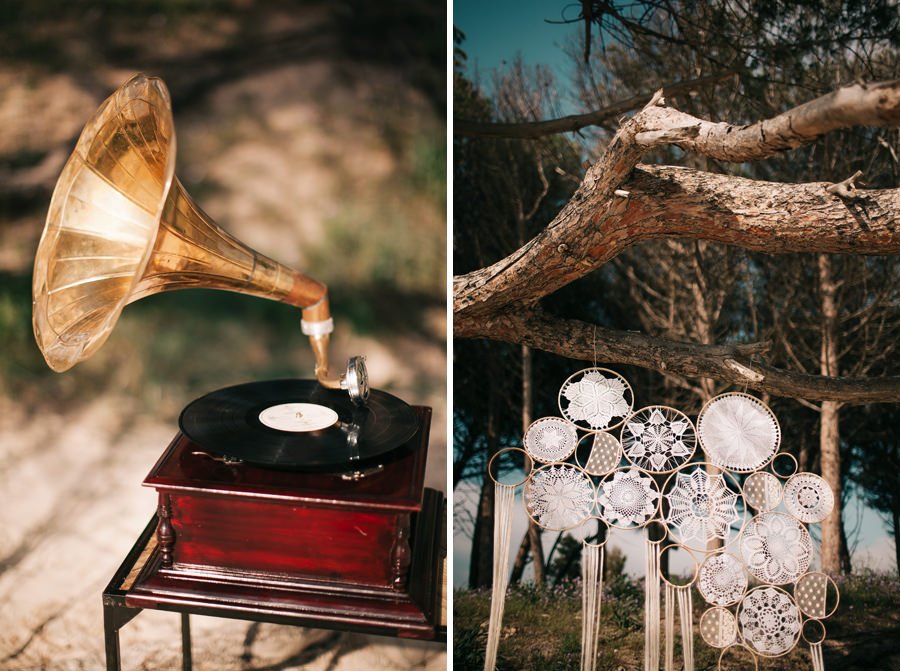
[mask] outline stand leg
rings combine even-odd
[[[121,667],[119,641],[119,629],[115,620],[115,606],[104,605],[104,627],[105,645],[106,667],[107,671],[120,671]]]
[[[182,612],[181,617],[182,645],[182,671],[192,671],[192,655],[190,631],[190,622],[188,613]]]

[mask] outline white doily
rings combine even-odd
[[[590,454],[584,467],[585,471],[592,475],[604,475],[618,466],[622,456],[621,445],[616,437],[606,432],[598,432],[594,434],[588,434],[583,440],[591,441],[592,445]]]
[[[620,528],[632,528],[642,526],[649,522],[656,512],[660,495],[656,484],[653,479],[635,468],[616,470],[601,482],[598,488],[597,501],[601,517],[612,526]]]
[[[708,542],[714,538],[727,539],[732,524],[741,520],[737,510],[738,493],[730,489],[723,474],[710,475],[704,468],[692,466],[694,470],[689,473],[682,471],[675,473],[668,481],[664,495],[668,506],[663,518],[672,535],[681,543],[692,550],[706,550]]]
[[[696,437],[694,427],[689,418],[683,412],[664,406],[650,406],[637,411],[626,421],[622,431],[622,445],[625,456],[637,467],[652,473],[664,473],[672,471],[690,459],[696,447]]]
[[[716,606],[728,606],[738,602],[744,594],[748,585],[748,577],[741,560],[729,553],[716,553],[708,556],[701,565],[698,574],[697,586],[700,593],[707,602]]]
[[[831,512],[834,506],[834,496],[830,487],[823,478],[809,472],[802,472],[791,476],[787,481],[784,488],[784,502],[786,510],[800,521],[807,523],[817,523],[823,521]]]
[[[740,393],[726,393],[711,399],[700,412],[697,421],[697,431],[701,446],[706,453],[709,461],[719,468],[739,472],[751,472],[767,464],[776,453],[781,439],[780,427],[772,411],[763,403],[754,397]]]
[[[749,592],[740,605],[738,619],[741,633],[745,641],[759,654],[765,656],[779,656],[791,650],[799,638],[801,626],[800,611],[789,595],[782,590],[772,587],[759,587]]]
[[[761,512],[765,512],[775,509],[782,499],[782,486],[780,480],[774,474],[764,471],[752,473],[745,481],[743,487],[743,495],[746,503]]]
[[[737,637],[737,624],[734,616],[730,611],[720,607],[716,607],[706,610],[701,616],[699,625],[701,635],[705,642],[712,647],[719,648],[724,648],[734,643]]]
[[[558,464],[539,468],[531,474],[524,490],[526,510],[530,517],[540,526],[549,530],[559,531],[574,528],[590,516],[595,501],[595,491],[589,476],[580,468],[567,464]]]
[[[552,462],[563,461],[569,457],[576,448],[578,441],[577,430],[572,424],[558,417],[544,417],[533,422],[528,428],[523,441],[525,449],[531,457],[540,462]]]
[[[744,528],[740,543],[742,555],[749,571],[762,582],[780,585],[794,582],[807,571],[811,559],[812,545],[809,533],[801,523],[787,515],[779,513],[765,512],[751,519]]]
[[[811,618],[818,619],[824,619],[831,616],[837,608],[839,596],[838,588],[829,576],[820,572],[812,572],[804,575],[798,580],[794,588],[794,597],[801,612]],[[834,594],[833,605],[829,605],[828,601],[829,587],[833,588]]]
[[[559,394],[559,407],[563,416],[580,427],[594,431],[603,429],[614,428],[631,412],[633,405],[633,392],[625,379],[613,371],[597,368],[590,368],[578,372],[568,378],[561,388]]]

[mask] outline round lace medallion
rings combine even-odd
[[[586,462],[583,467],[585,471],[591,475],[605,475],[618,466],[622,457],[621,445],[616,437],[606,432],[598,432],[584,436],[581,440],[591,445],[590,453]]]
[[[737,637],[737,625],[734,615],[728,610],[718,607],[707,609],[702,615],[699,624],[701,636],[708,645],[717,648],[724,648],[735,642]]]
[[[705,600],[709,603],[716,606],[727,606],[738,602],[744,594],[748,585],[748,576],[741,561],[733,555],[728,553],[716,553],[706,557],[699,569],[698,582],[698,589]]]
[[[566,464],[555,464],[542,467],[532,472],[524,490],[526,511],[534,522],[545,529],[559,531],[576,527],[589,517],[593,507],[595,494],[593,485],[589,477],[581,468]]]
[[[774,474],[764,471],[752,473],[745,481],[743,487],[743,495],[746,503],[761,512],[769,511],[775,509],[782,499],[782,488],[780,480]]]
[[[649,522],[656,513],[660,497],[657,485],[652,478],[635,468],[616,470],[605,478],[598,486],[597,501],[601,517],[611,526],[629,529],[643,526]]]
[[[562,415],[581,428],[593,431],[617,428],[632,411],[634,400],[633,391],[625,378],[611,370],[600,368],[588,368],[571,375],[562,386],[559,393],[559,407]]]
[[[801,627],[800,611],[790,596],[779,588],[767,586],[752,589],[739,605],[738,620],[741,635],[757,654],[770,657],[779,656],[791,650],[799,639]]]
[[[750,520],[744,528],[740,544],[742,556],[749,571],[762,582],[778,585],[794,582],[807,571],[811,560],[812,542],[808,532],[801,523],[787,515],[779,513],[767,512],[758,515]]]
[[[524,446],[529,455],[537,461],[544,463],[563,461],[571,455],[578,443],[577,430],[573,425],[559,417],[545,417],[535,421],[528,427],[523,440]]]
[[[663,508],[663,520],[674,538],[689,549],[705,551],[710,540],[717,537],[727,543],[732,524],[741,521],[736,505],[740,494],[736,484],[734,489],[729,487],[724,473],[710,474],[699,464],[689,464],[669,477],[664,487],[665,504]]]
[[[787,481],[784,488],[784,503],[788,513],[805,523],[817,523],[823,521],[831,512],[834,506],[834,496],[830,487],[820,476],[806,472],[801,472],[790,477]]]
[[[712,399],[702,408],[697,420],[697,435],[710,463],[722,469],[743,473],[755,471],[769,462],[777,451],[781,438],[780,428],[774,415],[767,405],[750,395],[735,392],[723,394]]]
[[[839,600],[839,591],[833,580],[826,574],[819,572],[813,572],[803,575],[796,583],[794,589],[794,597],[802,613],[810,618],[823,619],[830,617],[837,608]],[[829,600],[829,590],[834,596]]]
[[[637,411],[627,419],[622,430],[622,446],[626,458],[637,467],[648,472],[657,474],[671,472],[689,460],[693,455],[697,443],[693,424],[685,414],[675,409],[664,406],[650,406]]]

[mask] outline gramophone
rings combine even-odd
[[[352,357],[341,376],[332,375],[329,365],[329,340],[333,327],[325,285],[252,250],[224,231],[194,203],[174,173],[176,145],[169,93],[162,80],[138,74],[109,97],[87,123],[57,183],[35,261],[33,285],[33,323],[36,340],[50,368],[61,373],[95,353],[107,339],[126,304],[160,292],[197,287],[223,289],[283,302],[302,309],[301,327],[315,355],[314,379],[253,382],[215,391],[192,402],[182,411],[177,434],[143,482],[158,492],[158,523],[152,555],[126,596],[127,605],[143,608],[183,602],[201,605],[214,615],[219,606],[305,620],[312,624],[432,639],[437,619],[433,585],[437,546],[433,504],[424,525],[423,482],[431,409],[411,406],[385,392],[370,389],[363,357]]]

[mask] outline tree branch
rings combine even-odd
[[[568,132],[574,132],[589,126],[599,126],[645,104],[654,96],[650,92],[615,102],[608,106],[588,113],[567,116],[556,119],[534,122],[503,123],[479,122],[462,119],[453,119],[453,134],[463,136],[525,139],[531,139]],[[665,95],[673,96],[699,87],[726,79],[734,74],[733,70],[664,86]]]
[[[803,374],[779,369],[751,359],[769,346],[764,343],[741,345],[703,345],[674,341],[631,332],[611,330],[580,321],[552,317],[537,310],[508,310],[483,320],[467,320],[455,327],[456,334],[463,337],[486,338],[530,346],[570,358],[591,361],[596,359],[607,364],[635,365],[668,374],[676,374],[694,378],[712,378],[779,396],[858,403],[897,402],[900,398],[900,376],[871,378],[845,378]]]

